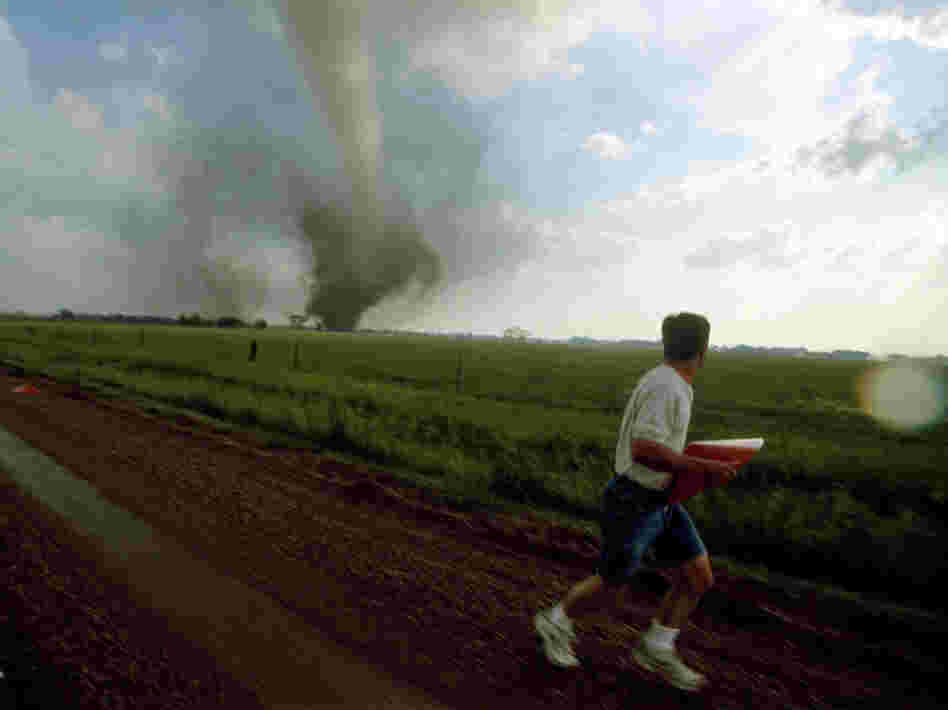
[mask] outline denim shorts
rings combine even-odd
[[[597,571],[607,584],[617,585],[629,582],[637,570],[644,565],[661,568],[676,567],[708,552],[690,516],[680,503],[668,504],[665,492],[650,489],[626,477],[614,476],[605,487],[602,497],[602,512],[600,520],[602,535],[601,553]]]

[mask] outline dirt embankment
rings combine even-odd
[[[679,637],[682,658],[709,677],[711,686],[698,696],[684,696],[633,666],[625,650],[654,613],[663,580],[648,576],[632,595],[622,620],[598,613],[577,621],[582,668],[567,672],[553,670],[539,653],[530,618],[593,568],[599,541],[545,521],[456,511],[384,473],[344,464],[304,451],[262,451],[248,438],[215,435],[183,420],[177,423],[147,415],[131,404],[95,398],[42,378],[30,378],[41,391],[30,396],[11,392],[23,379],[0,376],[0,424],[94,485],[106,497],[273,598],[344,645],[455,708],[577,708],[664,707],[684,700],[698,707],[830,708],[893,704],[934,708],[942,662],[919,649],[922,640],[824,608],[810,599],[775,593],[758,584],[717,573],[716,584]],[[63,692],[86,698],[91,707],[153,707],[253,707],[253,697],[201,650],[201,640],[174,636],[115,580],[108,580],[53,518],[27,504],[10,485],[0,485],[0,522],[4,536],[4,608],[33,647],[39,673],[62,679]]]

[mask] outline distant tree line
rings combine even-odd
[[[763,347],[751,346],[742,344],[731,348],[725,347],[717,348],[717,352],[759,355],[788,356],[821,359],[848,360],[871,360],[871,353],[865,351],[851,350],[835,350],[831,352],[811,351],[804,347]]]
[[[77,321],[116,322],[140,324],[176,324],[176,320],[168,317],[149,315],[136,315],[117,313],[108,314],[86,313],[78,313],[63,307],[51,316],[33,316],[34,318],[64,321]]]
[[[176,323],[183,325],[190,326],[215,327],[244,328],[252,326],[256,328],[267,328],[267,321],[263,319],[257,319],[251,323],[237,317],[229,316],[217,318],[204,318],[198,313],[180,314]]]
[[[176,318],[162,316],[125,314],[119,313],[105,314],[77,313],[69,309],[63,308],[51,315],[33,315],[20,311],[13,313],[0,313],[0,318],[15,319],[28,319],[66,321],[101,322],[111,322],[137,324],[183,325],[192,326],[215,327],[232,327],[236,328],[245,327],[267,328],[267,321],[261,318],[250,322],[237,317],[206,318],[197,313],[181,314]]]

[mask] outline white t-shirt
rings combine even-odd
[[[672,474],[656,471],[632,459],[630,442],[634,439],[646,439],[658,442],[680,453],[683,451],[690,419],[693,396],[693,388],[675,369],[663,363],[646,372],[639,381],[628,402],[620,428],[616,452],[615,473],[620,476],[628,476],[646,487],[658,490],[666,488],[672,480]]]

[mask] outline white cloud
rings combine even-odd
[[[51,312],[63,307],[81,310],[111,312],[120,308],[124,301],[127,287],[121,280],[134,264],[134,254],[119,242],[70,218],[59,216],[44,218],[25,216],[0,224],[7,253],[13,258],[13,262],[0,262],[0,273],[10,301],[27,310],[35,312]]]
[[[767,271],[791,267],[805,256],[805,251],[799,248],[793,249],[791,234],[795,227],[794,223],[786,222],[778,225],[769,225],[762,228],[755,234],[715,238],[697,250],[683,257],[685,265],[691,268],[704,268],[719,269],[731,267],[741,262],[745,262]]]
[[[811,146],[803,146],[796,151],[798,165],[806,167],[813,166],[831,176],[836,176],[845,173],[859,175],[868,180],[887,173],[902,159],[912,155],[921,145],[917,138],[908,136],[894,126],[887,118],[886,112],[878,107],[872,107],[851,118],[840,130]]]
[[[628,144],[620,137],[608,132],[598,132],[588,137],[582,145],[582,148],[589,152],[596,154],[601,158],[618,160],[630,157],[640,146],[636,143]]]
[[[142,157],[133,141],[123,141],[119,139],[112,141],[102,150],[96,172],[101,176],[109,176],[113,178],[130,177],[141,178],[144,165]]]
[[[948,48],[948,10],[938,8],[910,18],[891,12],[874,15],[852,14],[816,0],[793,2],[770,2],[771,21],[762,23],[762,30],[714,68],[709,85],[699,90],[691,86],[683,97],[693,106],[701,126],[715,132],[749,137],[766,149],[786,149],[796,145],[813,144],[853,121],[857,116],[889,106],[894,99],[878,88],[879,78],[893,67],[890,59],[884,55],[860,75],[841,85],[840,79],[855,59],[855,42],[868,37],[880,41],[909,40],[929,48]]]
[[[626,263],[639,249],[635,237],[621,230],[600,229],[575,217],[562,217],[552,218],[521,211],[516,219],[540,237],[536,258],[526,260],[523,264],[550,272],[565,273],[582,273],[592,269],[604,268],[609,265]]]
[[[710,312],[720,324],[731,323],[738,334],[753,320],[758,343],[788,344],[787,333],[801,333],[792,339],[811,348],[881,346],[891,325],[915,317],[907,303],[918,309],[925,298],[922,284],[934,277],[934,265],[948,243],[948,201],[944,197],[944,177],[932,160],[910,174],[872,181],[847,171],[831,177],[817,167],[801,167],[792,154],[732,163],[707,163],[686,177],[644,187],[626,197],[589,207],[578,229],[596,233],[610,228],[635,237],[642,247],[626,261],[629,283],[636,293],[657,293],[669,282],[687,284],[683,297],[700,295],[700,312]],[[852,326],[843,340],[829,314],[843,315]],[[718,330],[720,342],[747,342],[747,334],[729,336]],[[785,329],[768,334],[768,322],[785,322]],[[636,266],[647,258],[647,267]]]
[[[98,46],[99,55],[106,61],[119,62],[123,63],[127,61],[128,54],[127,39],[123,36],[122,41],[112,43],[100,42]]]
[[[917,12],[909,12],[901,2],[882,9],[877,1],[869,12],[848,9],[845,2],[825,3],[841,16],[847,17],[852,24],[853,31],[886,41],[905,40],[912,41],[923,47],[934,49],[948,49],[948,8],[934,6],[921,9]]]
[[[688,175],[647,185],[626,196],[589,207],[584,218],[584,230],[614,230],[634,236],[647,246],[642,251],[672,270],[678,262],[691,282],[716,294],[708,303],[742,318],[788,314],[806,302],[814,309],[813,293],[836,301],[857,298],[864,304],[895,304],[911,289],[943,244],[948,244],[946,203],[941,196],[945,176],[938,173],[938,161],[932,153],[921,159],[915,172],[898,175],[891,168],[919,149],[919,141],[905,137],[888,119],[888,104],[882,102],[852,117],[841,129],[814,144],[798,149],[762,151],[747,160],[692,161]],[[745,301],[747,292],[759,293],[756,306]]]
[[[527,263],[551,273],[583,273],[618,263],[625,263],[639,251],[635,241],[623,233],[587,230],[564,221],[557,223],[545,221],[542,231],[545,238],[543,245],[545,252],[541,258]]]
[[[643,6],[633,0],[600,0],[594,3],[570,1],[558,3],[560,10],[546,10],[547,3],[536,1],[511,5],[498,4],[493,11],[479,5],[472,6],[485,13],[479,17],[464,13],[445,16],[442,10],[424,10],[413,24],[413,64],[415,68],[433,70],[453,86],[469,97],[490,98],[503,94],[515,82],[556,75],[569,79],[583,72],[583,67],[568,60],[568,49],[581,45],[597,30],[608,29],[644,38],[655,32],[657,25],[655,20]]]
[[[498,323],[521,326],[548,337],[584,333],[605,337],[656,337],[656,324],[670,311],[686,309],[710,315],[715,343],[807,346],[812,349],[855,348],[882,351],[895,347],[908,352],[946,347],[935,342],[906,347],[913,335],[898,324],[922,319],[936,324],[948,300],[944,281],[935,283],[948,253],[948,204],[938,166],[930,161],[909,175],[870,183],[847,171],[832,178],[819,168],[799,166],[791,153],[765,159],[697,164],[690,176],[648,185],[623,198],[593,206],[566,217],[545,217],[509,206],[501,211],[504,221],[535,234],[540,248],[523,260],[509,280],[471,278],[450,288],[416,324],[456,330],[502,331]]]
[[[640,131],[643,135],[650,136],[658,134],[658,130],[654,123],[647,121],[643,121],[640,126]]]
[[[783,21],[790,11],[777,0],[708,0],[701,2],[690,2],[686,0],[645,0],[648,7],[660,20],[659,31],[647,37],[647,43],[662,54],[677,56],[679,60],[700,68],[703,74],[712,73],[758,38]],[[687,97],[693,89],[689,82],[676,86],[668,86],[668,93]]]
[[[689,98],[703,127],[717,132],[747,136],[768,147],[774,147],[813,142],[832,131],[867,104],[878,100],[879,96],[863,81],[851,86],[838,107],[828,107],[824,99],[853,59],[853,51],[848,37],[840,37],[841,23],[824,12],[784,20],[722,65],[715,73],[708,88]]]
[[[639,251],[636,242],[627,234],[615,231],[587,229],[580,221],[547,216],[511,203],[494,203],[463,213],[453,213],[454,223],[425,221],[426,233],[450,230],[462,233],[466,239],[447,244],[458,253],[441,250],[449,276],[435,298],[422,311],[407,306],[414,303],[414,295],[386,302],[367,312],[362,325],[372,327],[395,323],[414,328],[470,332],[499,332],[498,324],[517,325],[506,321],[516,312],[528,329],[541,328],[549,332],[563,331],[571,311],[573,322],[583,318],[587,328],[596,320],[606,320],[604,312],[596,313],[590,282],[599,283],[599,276],[629,261]],[[621,285],[615,280],[611,286],[614,291]]]
[[[146,93],[143,98],[143,104],[145,108],[155,113],[164,120],[170,120],[171,116],[171,112],[168,104],[167,97],[161,94],[151,93]]]
[[[14,35],[11,26],[4,18],[0,15],[0,116],[6,110],[21,106],[32,101],[32,92],[28,79],[28,57],[26,52]]]
[[[426,231],[452,230],[464,234],[466,238],[460,242],[468,251],[456,254],[441,254],[449,262],[460,261],[464,264],[451,281],[498,274],[503,278],[530,264],[558,272],[574,272],[614,263],[623,263],[637,248],[634,239],[623,230],[587,228],[582,221],[571,218],[551,217],[508,203],[486,205],[461,216],[457,224],[425,222]],[[483,267],[479,272],[470,268],[476,263]],[[446,263],[447,268],[456,271],[451,263]]]
[[[241,0],[237,4],[242,5],[248,14],[251,26],[260,31],[269,34],[275,38],[280,39],[284,39],[283,29],[277,12],[272,3],[264,0]]]
[[[94,105],[87,97],[64,88],[59,90],[54,100],[54,106],[60,111],[67,116],[74,127],[81,130],[100,130],[103,123],[103,113],[101,107]]]
[[[93,103],[84,95],[64,87],[58,91],[52,103],[52,109],[66,119],[72,128],[85,134],[81,143],[76,143],[74,136],[65,134],[46,135],[45,143],[49,155],[61,164],[67,175],[92,175],[104,185],[112,180],[123,181],[133,178],[137,186],[152,191],[160,191],[159,177],[155,174],[147,144],[139,143],[140,134],[136,126],[132,125],[114,130],[105,130],[103,120],[103,108]],[[170,110],[164,95],[143,92],[138,105],[143,109],[152,111],[167,121],[170,117]],[[23,166],[32,173],[35,168]]]
[[[159,68],[163,68],[167,66],[178,59],[174,46],[158,47],[148,42],[146,45],[146,51]]]

